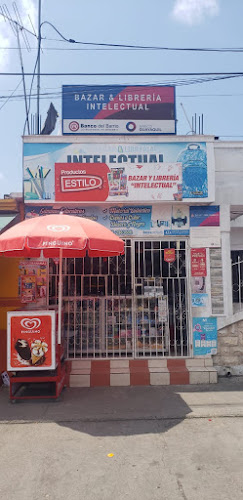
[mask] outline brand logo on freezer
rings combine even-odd
[[[89,191],[95,189],[102,188],[102,178],[98,176],[92,175],[80,175],[76,176],[62,176],[61,179],[61,188],[62,192],[72,192]]]
[[[21,326],[26,329],[31,330],[39,328],[40,324],[41,324],[41,320],[38,318],[25,318],[21,320]]]

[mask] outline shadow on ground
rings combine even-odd
[[[81,432],[86,432],[94,436],[104,436],[127,435],[162,432],[174,427],[184,420],[191,418],[207,418],[223,416],[243,416],[243,378],[238,377],[233,379],[220,379],[218,384],[195,386],[126,387],[74,388],[64,390],[59,401],[42,400],[26,401],[19,401],[13,404],[9,401],[9,393],[7,388],[0,389],[0,423],[18,424],[29,423],[54,423]]]

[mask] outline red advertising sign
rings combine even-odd
[[[20,371],[27,370],[43,370],[55,368],[55,311],[19,311],[8,313],[8,336],[7,340],[8,362],[8,370]]]
[[[176,259],[175,248],[166,248],[168,249],[164,249],[164,261],[169,263],[173,263],[175,260]]]
[[[82,201],[80,202],[89,201],[105,201],[107,198],[109,193],[108,174],[111,171],[105,163],[94,163],[90,164],[86,163],[55,163],[55,201]]]
[[[203,277],[207,276],[206,257],[206,248],[194,248],[192,249],[191,250],[191,275],[194,276],[199,276]]]

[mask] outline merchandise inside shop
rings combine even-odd
[[[67,359],[91,358],[184,356],[188,355],[188,314],[186,240],[154,239],[125,239],[125,254],[117,257],[77,258],[63,259],[63,333]],[[49,271],[49,307],[57,306],[58,294],[58,264],[50,258]]]

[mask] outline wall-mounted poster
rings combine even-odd
[[[194,278],[196,276],[200,276],[204,277],[207,276],[206,257],[206,249],[204,248],[192,248],[191,251],[191,274]]]
[[[216,227],[220,226],[220,207],[217,205],[210,205],[208,206],[191,206],[190,209],[190,226],[193,227]]]
[[[194,317],[193,320],[193,347],[195,356],[204,355],[212,355],[217,353],[217,318],[213,317]]]
[[[99,223],[110,229],[119,236],[123,237],[127,236],[158,235],[189,235],[189,207],[186,205],[179,205],[177,211],[174,205],[134,205],[104,205],[100,206],[88,205],[69,205],[57,204],[48,206],[28,205],[25,206],[25,218],[30,218],[45,215],[59,213],[84,217]]]
[[[25,276],[21,276],[20,289],[20,293],[21,303],[31,303],[36,302],[36,276],[34,275],[23,275]]]
[[[47,267],[47,260],[43,259],[39,259],[24,259],[19,262],[20,295],[21,303],[36,303],[37,307],[42,307],[46,306],[47,302],[47,278],[48,274]]]
[[[208,298],[208,294],[199,293],[195,293],[191,295],[192,303],[192,307],[206,307],[207,305]]]
[[[55,311],[14,311],[8,312],[7,327],[7,349],[8,371],[42,370],[55,369]]]
[[[192,293],[197,294],[204,294],[206,291],[206,278],[204,277],[199,276],[197,277],[192,277],[191,280],[191,285]]]

